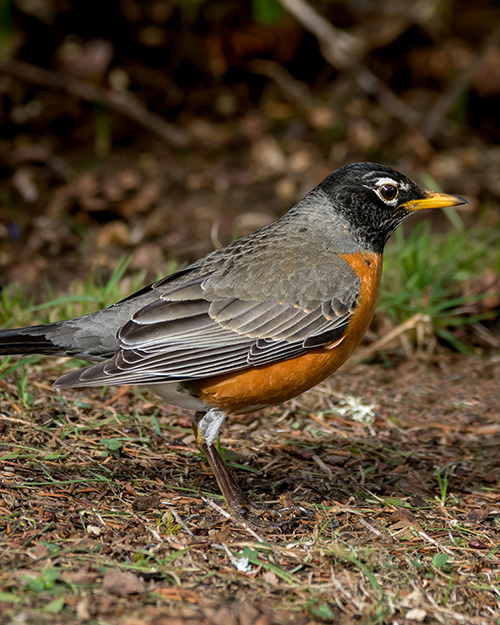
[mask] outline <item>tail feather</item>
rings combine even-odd
[[[0,356],[37,354],[54,355],[64,353],[60,346],[53,343],[49,338],[51,330],[58,324],[48,324],[21,328],[0,330]]]

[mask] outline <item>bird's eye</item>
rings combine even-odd
[[[387,184],[382,184],[379,188],[380,195],[387,201],[392,201],[398,196],[399,190],[397,186],[393,184],[385,183]]]

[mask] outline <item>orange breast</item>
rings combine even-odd
[[[354,270],[361,279],[361,286],[359,303],[351,318],[348,328],[342,340],[331,345],[313,349],[300,356],[283,361],[197,381],[192,384],[192,392],[209,405],[219,407],[226,411],[240,413],[278,404],[299,394],[319,383],[336,370],[346,361],[361,341],[373,317],[375,310],[380,284],[382,264],[382,257],[374,253],[359,252],[355,254],[344,254],[340,255]]]

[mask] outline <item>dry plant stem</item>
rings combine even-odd
[[[375,535],[381,539],[388,542],[395,544],[396,542],[390,535],[386,535],[379,530],[368,522],[361,516],[359,516],[359,522]]]
[[[347,371],[362,360],[366,359],[382,349],[393,340],[407,331],[416,327],[422,324],[428,325],[431,321],[428,315],[417,313],[409,319],[392,330],[371,345],[363,349],[358,350],[348,363],[343,366],[343,371]]]
[[[189,529],[183,521],[178,513],[173,506],[169,505],[168,506],[169,510],[171,514],[172,514],[176,521],[189,536],[194,537],[194,536],[193,532]]]
[[[3,413],[0,413],[0,420],[3,420],[15,423],[23,424],[24,425],[32,425],[31,422],[13,417],[11,417]]]
[[[7,63],[0,63],[0,75],[6,75],[39,85],[63,90],[72,95],[88,102],[105,104],[112,110],[134,121],[158,137],[171,146],[177,148],[185,148],[189,143],[189,136],[179,128],[167,122],[161,117],[147,110],[142,102],[129,92],[114,92],[73,77],[60,74],[28,63],[17,61],[12,61]]]
[[[394,117],[408,126],[413,127],[420,121],[421,117],[420,113],[402,101],[370,71],[368,69],[360,67],[355,76],[358,85],[367,95],[372,95],[377,99],[384,109],[391,113]]]

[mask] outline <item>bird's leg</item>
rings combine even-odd
[[[230,509],[238,518],[242,518],[253,506],[247,499],[245,495],[228,469],[214,444],[218,435],[220,427],[226,416],[226,414],[220,409],[212,408],[207,413],[199,412],[194,414],[192,426],[199,446],[206,455],[218,484],[221,491]]]
[[[196,412],[192,421],[192,426],[199,446],[206,455],[224,498],[233,516],[257,528],[280,530],[288,524],[288,520],[283,520],[283,514],[298,511],[305,512],[301,507],[293,505],[277,510],[257,505],[248,499],[225,464],[214,444],[218,435],[220,427],[227,415],[220,409],[212,408],[207,413],[201,412]],[[264,518],[268,515],[279,518],[279,522],[271,522]]]

